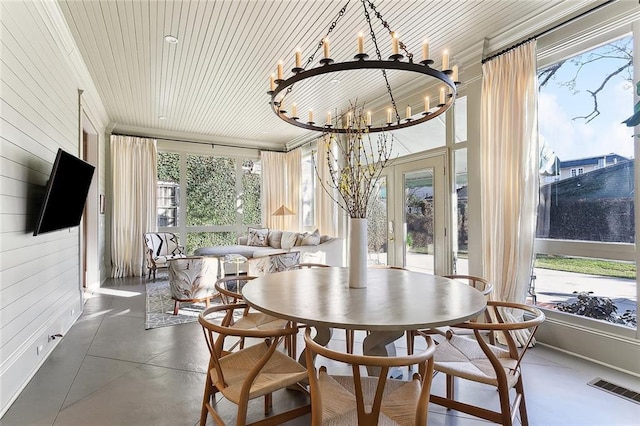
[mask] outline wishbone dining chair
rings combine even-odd
[[[277,425],[306,414],[310,411],[306,389],[298,383],[305,381],[307,376],[306,368],[287,355],[277,349],[280,341],[297,332],[296,327],[282,327],[255,329],[247,329],[234,326],[235,311],[243,312],[249,307],[244,303],[227,305],[220,305],[206,309],[199,316],[198,320],[202,327],[210,354],[201,410],[200,425],[205,426],[209,414],[217,425],[224,425],[223,415],[228,413],[216,409],[221,401],[216,401],[216,394],[221,393],[224,398],[237,406],[235,425],[246,425],[250,409],[249,402],[259,397],[264,397],[264,417],[251,424],[270,425]],[[297,404],[272,414],[273,404],[272,393],[279,391],[288,392],[292,387],[300,391],[300,395],[288,395],[293,398],[298,397]],[[229,337],[236,339],[258,342],[232,353],[225,347],[229,345],[224,341]]]
[[[445,341],[437,345],[434,357],[434,370],[446,374],[446,397],[431,394],[430,400],[433,403],[507,426],[511,426],[516,415],[519,411],[522,426],[528,425],[521,365],[523,357],[533,341],[534,335],[538,327],[545,319],[544,313],[534,306],[508,302],[488,301],[487,310],[488,315],[456,325],[455,327],[471,330],[474,336],[470,337],[449,332]],[[455,377],[497,387],[501,410],[497,411],[455,399],[454,382]],[[485,333],[497,334],[497,340],[504,344],[492,344],[486,341]],[[513,389],[514,397],[512,402],[509,395]]]

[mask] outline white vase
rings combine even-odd
[[[368,251],[367,230],[367,218],[350,218],[349,225],[349,288],[366,288],[367,284],[367,255]]]

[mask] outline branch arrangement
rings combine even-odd
[[[318,149],[324,149],[327,155],[327,162],[329,177],[326,182],[319,178],[323,188],[335,202],[353,218],[366,218],[369,199],[375,189],[375,184],[384,169],[392,159],[393,137],[383,132],[377,133],[374,139],[368,131],[367,120],[363,107],[359,107],[352,103],[347,113],[342,115],[342,119],[347,121],[347,133],[337,135],[333,133],[324,134],[318,142]],[[314,153],[313,157],[316,170],[318,172],[317,160]],[[340,201],[336,199],[334,195],[336,191],[340,196]]]

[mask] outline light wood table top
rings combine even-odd
[[[363,289],[348,288],[348,268],[332,268],[301,269],[265,275],[249,282],[242,289],[243,297],[250,306],[274,316],[315,326],[374,331],[396,331],[422,329],[458,323],[475,317],[486,308],[486,299],[479,291],[461,282],[433,275],[394,269],[367,269],[368,287]]]

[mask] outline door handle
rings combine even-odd
[[[394,239],[394,226],[393,221],[389,221],[388,224],[388,239],[389,241],[393,241]]]

